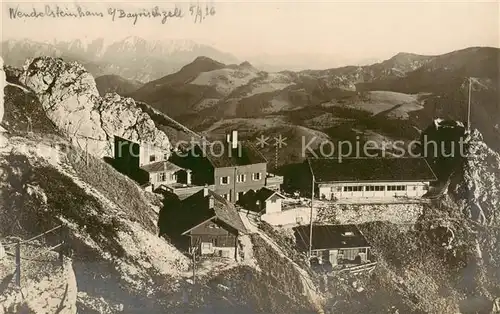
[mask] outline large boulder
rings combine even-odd
[[[77,145],[98,157],[113,156],[113,139],[115,135],[133,140],[158,146],[168,152],[170,148],[170,143],[167,137],[162,131],[158,130],[148,114],[144,112],[135,104],[134,100],[113,94],[108,94],[102,99],[99,95],[93,76],[86,71],[84,67],[76,62],[68,63],[59,58],[45,57],[41,57],[27,60],[23,67],[22,73],[19,79],[20,83],[32,90],[38,97],[49,119]]]

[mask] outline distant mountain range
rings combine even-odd
[[[148,40],[135,36],[131,36],[126,38],[110,42],[102,38],[88,41],[77,39],[69,41],[62,41],[42,42],[25,39],[18,40],[10,39],[2,42],[2,56],[7,64],[18,67],[22,65],[27,58],[42,56],[62,57],[66,60],[77,61],[85,66],[94,77],[105,75],[117,75],[129,80],[139,81],[144,83],[174,73],[186,64],[192,62],[197,56],[205,56],[226,64],[239,63],[245,59],[223,52],[208,45],[200,44],[190,40]],[[307,69],[323,69],[341,66],[349,64],[356,65],[363,65],[373,63],[377,60],[371,59],[359,60],[346,56],[324,53],[313,53],[305,54],[292,52],[284,55],[258,54],[250,54],[247,58],[259,69],[271,72],[287,70],[297,71]]]
[[[227,65],[206,57],[197,58],[177,72],[150,82],[128,95],[151,106],[196,130],[214,136],[221,136],[230,129],[237,129],[250,138],[262,133],[270,135],[280,133],[287,134],[289,139],[301,135],[333,139],[351,139],[360,136],[366,140],[401,139],[418,139],[419,131],[430,125],[435,117],[465,121],[467,116],[468,78],[473,77],[471,125],[480,129],[489,145],[500,150],[500,109],[498,98],[500,49],[474,47],[436,56],[427,56],[408,53],[400,53],[385,61],[366,66],[351,66],[322,70],[267,72],[259,70],[247,62]],[[289,147],[288,158],[297,148]],[[300,138],[292,140],[300,144]]]
[[[179,70],[184,65],[201,55],[228,63],[233,63],[238,61],[233,55],[222,52],[210,46],[196,43],[190,40],[157,40],[151,41],[138,37],[132,36],[113,42],[107,42],[103,39],[96,39],[88,42],[78,39],[70,41],[39,42],[25,39],[21,40],[7,40],[2,43],[2,55],[5,63],[14,66],[21,66],[27,58],[38,56],[62,57],[68,61],[77,61],[85,66],[88,71],[95,77],[103,75],[118,75],[126,79],[144,82],[156,79]]]
[[[300,71],[310,69],[324,69],[344,66],[347,65],[364,65],[376,63],[382,60],[373,58],[364,59],[354,58],[347,55],[324,53],[310,53],[306,54],[302,53],[294,53],[292,52],[288,54],[279,54],[275,55],[267,54],[249,55],[245,58],[250,61],[255,67],[268,72],[276,72],[288,70],[291,71]]]
[[[368,65],[297,71],[263,71],[261,66],[247,62],[241,62],[235,57],[210,47],[185,40],[177,41],[149,41],[136,37],[128,38],[107,44],[101,39],[86,43],[78,40],[70,42],[38,43],[26,40],[18,41],[9,40],[2,43],[2,54],[7,64],[18,66],[27,58],[36,55],[60,56],[67,61],[76,60],[95,76],[99,93],[115,92],[148,104],[196,131],[212,137],[222,136],[227,130],[238,129],[244,137],[253,138],[260,135],[284,134],[292,142],[301,143],[300,137],[336,140],[353,139],[359,136],[364,140],[413,139],[436,118],[465,121],[467,116],[468,78],[472,77],[472,126],[479,128],[488,144],[495,149],[500,149],[500,106],[498,100],[500,50],[496,48],[474,47],[435,56],[400,53],[384,61]],[[289,146],[282,151],[283,158],[280,162],[290,162],[286,158],[297,159],[298,148]]]

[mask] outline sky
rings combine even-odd
[[[334,55],[347,58],[387,58],[399,52],[410,52],[422,54],[439,54],[472,46],[487,46],[500,47],[499,26],[499,2],[495,1],[364,1],[233,1],[229,2],[211,1],[206,2],[166,1],[156,3],[119,1],[105,3],[61,1],[48,3],[36,2],[14,2],[4,0],[2,8],[2,40],[13,38],[27,38],[37,40],[67,40],[79,37],[87,41],[100,37],[112,41],[131,35],[151,39],[191,39],[201,43],[209,44],[225,52],[229,52],[239,57],[262,55],[279,56],[294,54],[311,55]],[[54,11],[57,5],[64,9],[75,11],[77,4],[86,10],[103,13],[104,17],[68,18],[10,18],[9,8],[29,13],[36,9],[42,13],[46,4]],[[168,20],[164,25],[159,18],[140,18],[134,26],[133,19],[117,18],[113,22],[108,9],[122,9],[131,14],[155,6],[165,10],[180,7],[184,13],[184,18]],[[200,23],[194,23],[194,16],[189,16],[189,6],[195,3],[204,9],[207,5],[214,8],[215,14],[207,17]]]

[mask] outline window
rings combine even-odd
[[[176,181],[176,174],[172,173],[171,175],[170,173],[170,180],[172,181]]]
[[[212,248],[212,243],[210,242],[203,242],[202,245],[202,250],[211,250]]]
[[[228,193],[224,194],[223,196],[226,200],[230,201],[230,194]]]
[[[399,185],[395,186],[387,186],[387,190],[390,191],[406,191],[406,189],[407,187],[403,185]]]
[[[237,182],[240,183],[245,182],[246,180],[246,176],[245,174],[241,174],[237,176]]]
[[[365,189],[367,191],[384,191],[385,189],[385,187],[383,186],[366,186]]]
[[[164,160],[168,160],[168,154],[164,154],[163,158]]]
[[[152,162],[154,162],[156,160],[156,156],[154,155],[150,155],[149,157],[149,161]]]
[[[352,191],[356,192],[363,191],[363,187],[361,186],[347,186],[345,187],[344,188],[344,192],[354,192]]]
[[[261,179],[261,173],[257,172],[258,173],[253,173],[252,175],[252,179],[255,181],[257,181]]]
[[[158,182],[162,182],[166,181],[166,173],[164,172],[160,172],[162,173],[158,173]]]
[[[220,184],[225,185],[229,184],[229,176],[224,176],[220,178]]]

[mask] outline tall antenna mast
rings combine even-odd
[[[308,258],[311,259],[312,255],[312,246],[313,226],[313,206],[315,182],[315,177],[310,162],[309,158],[308,161],[309,167],[311,174],[312,178],[311,183],[312,184],[311,191],[310,215],[310,221],[309,240],[309,245]]]
[[[471,106],[471,89],[472,81],[470,77],[469,78],[469,85],[468,100],[468,104],[467,121],[467,129],[470,134],[470,128],[471,124],[470,120]]]

